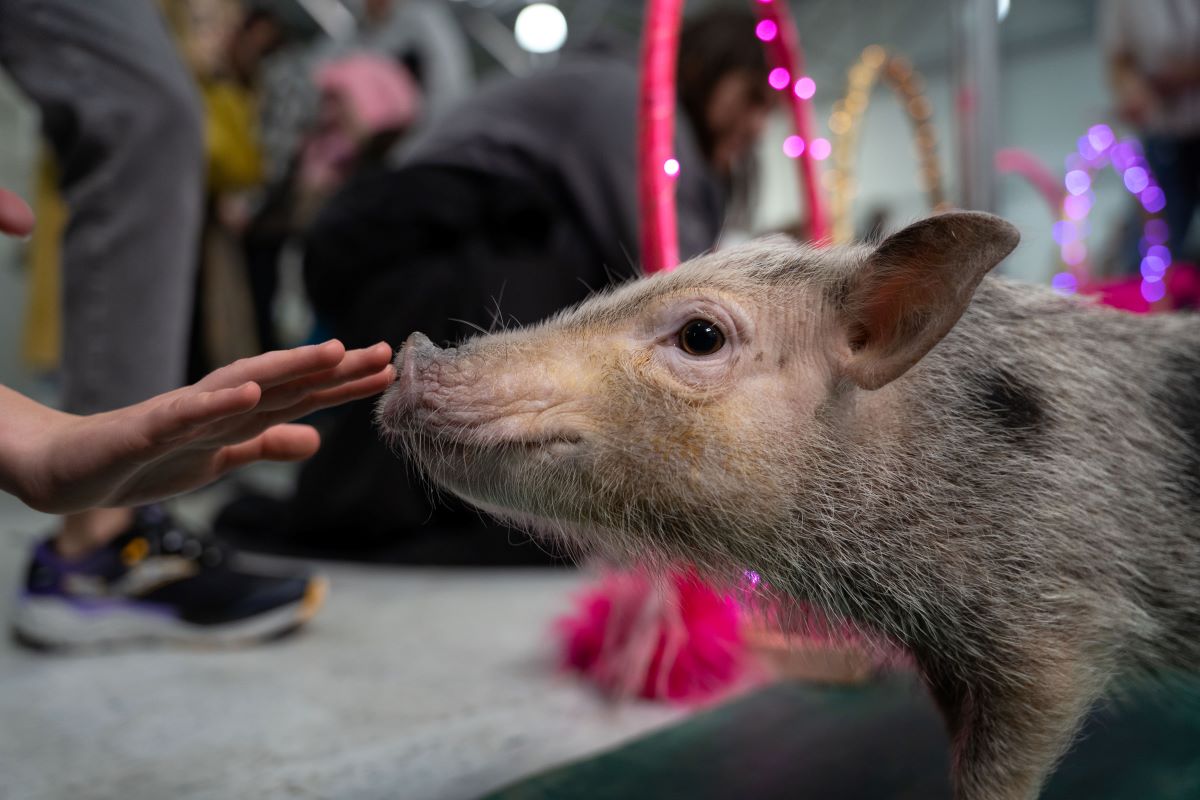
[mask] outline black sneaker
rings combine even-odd
[[[327,585],[324,579],[306,573],[276,574],[244,568],[231,551],[213,541],[199,538],[180,527],[158,505],[139,509],[130,528],[106,546],[84,558],[69,562],[58,555],[50,541],[42,541],[33,551],[24,587],[16,606],[12,632],[21,643],[43,648],[110,645],[139,641],[161,641],[226,645],[254,643],[282,635],[312,618],[323,603]]]

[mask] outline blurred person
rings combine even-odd
[[[242,241],[243,253],[254,293],[260,340],[265,345],[274,345],[273,306],[284,247],[301,235],[326,199],[355,172],[381,164],[395,143],[401,139],[420,116],[423,98],[412,74],[399,61],[369,52],[351,53],[320,64],[312,79],[321,92],[318,113],[286,173],[267,190],[264,200],[244,230]]]
[[[474,82],[468,42],[447,5],[439,0],[351,0],[346,4],[354,14],[356,27],[348,36],[338,39],[320,38],[316,42],[294,46],[270,61],[264,80],[262,126],[269,174],[273,180],[284,176],[318,117],[322,89],[310,80],[324,65],[352,54],[371,53],[402,64],[415,80],[422,97],[423,116],[436,117],[467,96]]]
[[[386,57],[365,52],[350,54],[323,64],[315,74],[315,82],[322,92],[315,124],[302,143],[297,163],[296,177],[297,207],[294,224],[297,230],[305,229],[325,200],[356,172],[382,165],[390,148],[405,135],[420,116],[423,99],[415,79],[404,65]]]
[[[360,172],[326,205],[306,239],[305,272],[311,302],[321,322],[348,341],[362,341],[385,332],[403,339],[411,330],[423,330],[436,341],[453,341],[490,324],[531,323],[631,273],[640,245],[636,174],[638,75],[636,65],[612,56],[578,55],[545,72],[493,81],[422,132],[403,165]],[[368,402],[349,405],[332,425],[322,454],[303,469],[295,496],[284,504],[250,496],[235,502],[218,517],[217,529],[249,546],[389,559],[411,563],[480,564],[546,563],[548,556],[536,547],[512,548],[503,532],[451,500],[434,506],[418,478],[377,439]],[[761,135],[771,100],[766,65],[752,12],[712,11],[687,22],[681,35],[677,132],[679,235],[683,258],[713,248],[721,231],[734,178]]]
[[[1100,30],[1118,115],[1138,132],[1152,173],[1165,194],[1166,204],[1163,213],[1169,228],[1169,244],[1176,257],[1181,256],[1200,198],[1200,4],[1194,0],[1104,0],[1100,8]],[[1132,258],[1135,269],[1138,258]]]
[[[196,66],[205,116],[206,188],[193,311],[188,379],[197,380],[211,369],[240,357],[279,347],[273,332],[270,301],[274,293],[274,276],[257,276],[242,257],[241,239],[260,197],[265,178],[264,157],[259,135],[258,108],[259,81],[263,60],[285,43],[286,31],[279,17],[265,9],[253,9],[235,16],[227,31],[221,58]]]
[[[411,112],[398,128],[355,141],[354,153],[341,155],[340,181],[348,170],[367,161],[385,159],[404,132],[419,124],[428,110],[437,111],[464,96],[472,83],[472,71],[467,41],[446,4],[437,0],[352,0],[346,4],[353,15],[355,27],[344,35],[294,43],[275,55],[264,65],[259,125],[267,187],[263,200],[250,218],[241,243],[253,300],[257,336],[263,348],[278,347],[273,310],[280,277],[280,264],[285,250],[335,184],[318,185],[306,179],[314,177],[313,171],[301,171],[302,160],[309,164],[333,153],[329,147],[314,155],[314,139],[329,145],[330,108],[348,97],[361,102],[361,94],[346,91],[360,80],[378,88],[398,85],[412,100],[401,101]],[[332,88],[317,78],[336,62],[373,56],[376,62],[358,71],[358,78]]]
[[[202,120],[198,95],[155,6],[146,0],[0,0],[0,64],[41,112],[42,131],[54,150],[69,216],[62,252],[63,316],[62,406],[72,419],[91,420],[173,390],[183,383],[203,182]],[[310,585],[308,575],[272,575],[230,567],[230,560],[203,546],[155,506],[136,510],[118,496],[104,508],[81,508],[63,517],[52,537],[35,546],[14,622],[22,637],[33,644],[68,644],[73,637],[91,642],[134,635],[168,636],[188,630],[188,618],[216,622],[252,617],[262,624],[254,631],[264,636],[290,625],[289,611]],[[155,586],[152,569],[137,580],[121,581],[129,564],[150,557],[163,569]],[[34,613],[32,599],[52,590],[58,603],[53,613]],[[55,458],[69,457],[69,440],[55,444]],[[42,433],[40,424],[21,430]],[[160,587],[153,600],[146,594]]]

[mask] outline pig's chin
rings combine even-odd
[[[436,485],[485,510],[500,516],[500,510],[523,514],[552,515],[555,511],[553,502],[549,502],[555,493],[551,488],[567,482],[587,458],[587,448],[583,438],[567,433],[532,435],[527,437],[499,436],[485,429],[448,431],[434,430],[419,425],[387,430],[388,437],[416,463],[424,475]]]

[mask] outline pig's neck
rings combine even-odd
[[[1072,613],[1093,616],[1114,630],[1200,604],[1200,553],[1194,536],[1200,521],[1200,402],[1200,318],[1169,315],[1142,317],[1083,307],[1035,290],[988,280],[956,329],[905,376],[876,392],[858,392],[835,423],[836,446],[804,463],[791,559],[796,562],[797,590],[837,611],[861,619],[908,643],[930,634],[967,639],[982,630],[1003,639],[1021,620],[1054,619],[1059,607],[1104,602]],[[1176,638],[1197,641],[1200,630],[1168,619],[1163,624],[1181,626]],[[1147,637],[1146,653],[1153,654],[1152,635],[1130,629],[1130,637]],[[1040,601],[1049,596],[1059,600],[1050,612]]]

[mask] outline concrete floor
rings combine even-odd
[[[530,773],[599,750],[679,717],[683,710],[640,703],[610,708],[576,682],[554,673],[547,628],[585,577],[561,572],[438,572],[338,564],[321,567],[333,583],[329,603],[307,631],[279,643],[240,651],[157,650],[70,656],[43,656],[0,642],[0,800],[219,798],[455,799],[475,797]],[[0,614],[7,614],[31,534],[45,529],[49,521],[0,494]]]

